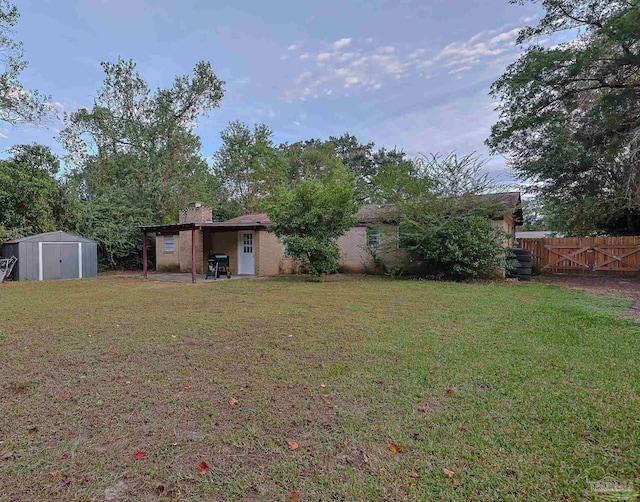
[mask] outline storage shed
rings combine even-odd
[[[12,274],[13,280],[32,280],[73,279],[93,277],[97,276],[97,245],[95,241],[60,231],[36,235],[9,242],[2,243],[2,257],[7,258],[15,255],[18,259]]]

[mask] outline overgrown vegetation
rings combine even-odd
[[[0,377],[0,493],[9,500],[165,499],[204,500],[286,500],[296,491],[302,500],[586,500],[602,495],[595,488],[617,485],[637,490],[640,480],[637,383],[640,379],[640,328],[617,317],[631,303],[625,300],[595,299],[581,292],[543,285],[465,284],[361,279],[356,281],[312,283],[289,280],[211,282],[196,287],[113,278],[84,281],[4,284],[0,300],[3,314]],[[199,474],[202,461],[210,468]]]

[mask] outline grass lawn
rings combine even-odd
[[[2,284],[0,292],[0,500],[151,500],[175,498],[194,500],[358,500],[569,500],[597,498],[608,488],[640,490],[640,324],[618,317],[631,303],[627,300],[593,298],[582,292],[539,284],[463,284],[398,281],[370,278],[320,284],[289,280],[231,281],[195,286],[112,278],[79,281]]]

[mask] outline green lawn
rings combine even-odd
[[[198,286],[103,278],[83,281],[2,284],[0,288],[0,500],[151,500],[173,498],[195,500],[289,500],[397,500],[569,500],[598,498],[601,489],[640,489],[640,325],[619,317],[630,304],[627,300],[593,298],[582,292],[538,284],[457,284],[363,278],[341,282],[311,283],[295,280],[222,281]],[[197,471],[201,461],[210,467],[203,475]],[[294,441],[300,446],[292,451],[287,442]]]

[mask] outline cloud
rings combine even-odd
[[[465,40],[450,42],[440,49],[422,46],[406,47],[401,50],[391,45],[374,46],[372,39],[361,39],[343,38],[328,44],[324,44],[315,52],[311,51],[300,55],[299,59],[304,61],[308,60],[310,65],[294,80],[295,86],[286,91],[285,98],[290,101],[297,99],[306,100],[313,97],[327,95],[326,90],[339,91],[341,88],[344,96],[346,89],[377,90],[392,82],[409,78],[431,78],[439,74],[454,79],[461,79],[461,74],[479,67],[488,71],[504,65],[504,60],[514,60],[520,51],[514,43],[521,28],[511,25],[495,30],[486,30],[477,33]]]
[[[352,40],[351,38],[342,38],[332,43],[332,48],[335,50],[339,50],[348,46],[349,46]]]
[[[494,109],[495,105],[485,91],[471,93],[449,102],[433,106],[425,105],[390,118],[384,117],[381,121],[376,121],[362,131],[362,136],[369,138],[378,145],[392,148],[396,145],[401,145],[409,156],[413,157],[423,153],[438,153],[445,154],[455,151],[461,154],[467,154],[475,151],[480,156],[488,159],[488,152],[483,143],[490,133],[490,128],[497,118],[497,113]],[[487,164],[484,170],[494,175],[504,182],[511,182],[510,172],[502,157],[493,157]]]
[[[295,44],[292,44],[288,46],[287,50],[289,51],[293,51],[297,50],[299,46]]]

